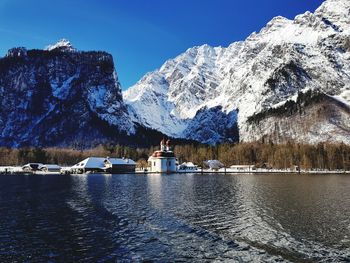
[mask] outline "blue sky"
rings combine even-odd
[[[24,46],[28,48],[42,48],[63,38],[69,39],[75,47],[81,50],[105,50],[113,55],[117,70],[123,89],[127,88],[137,82],[144,74],[161,66],[167,59],[175,57],[189,48],[196,45],[208,44],[214,46],[226,46],[235,41],[245,39],[252,31],[258,31],[273,17],[279,15],[291,18],[308,10],[313,12],[324,0],[178,0],[174,1],[160,0],[62,0],[58,1],[30,0],[0,0],[0,56],[4,55],[9,48],[17,46]]]

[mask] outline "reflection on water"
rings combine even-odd
[[[191,174],[169,175],[92,175],[73,176],[0,176],[0,262],[78,262],[95,261],[106,262],[118,260],[126,262],[150,260],[163,262],[175,260],[193,262],[214,261],[212,260],[241,262],[255,261],[262,262],[289,261],[294,262],[308,262],[312,261],[337,262],[350,261],[350,177],[339,175],[318,176],[274,175],[207,175]]]
[[[156,208],[160,210],[163,206],[163,202],[162,202],[164,199],[162,195],[162,177],[163,179],[164,175],[157,174],[153,174],[147,177],[147,182],[148,192],[147,196],[151,205]]]

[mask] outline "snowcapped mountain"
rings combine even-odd
[[[350,143],[350,0],[327,0],[313,13],[307,12],[291,20],[281,17],[273,18],[259,33],[253,33],[244,41],[234,43],[227,47],[213,47],[206,45],[191,48],[177,57],[167,61],[157,70],[147,74],[137,83],[122,94],[112,56],[105,52],[84,52],[76,50],[69,41],[64,39],[44,50],[30,50],[20,47],[9,50],[6,56],[0,59],[0,146],[76,146],[87,147],[102,143],[148,144],[156,142],[165,134],[173,137],[190,139],[211,144],[223,142],[258,140],[284,142],[290,139],[305,142],[332,141]]]
[[[135,125],[129,118],[127,109],[123,102],[120,85],[115,70],[112,56],[105,52],[79,52],[66,40],[61,40],[57,44],[50,46],[45,50],[27,50],[23,48],[16,48],[9,50],[6,56],[0,59],[0,146],[23,146],[27,145],[40,146],[76,146],[87,147],[99,143],[119,142],[136,133]]]
[[[275,17],[258,33],[253,33],[244,41],[234,43],[227,47],[211,47],[207,45],[191,48],[174,59],[169,60],[159,69],[146,75],[135,85],[122,93],[133,121],[175,137],[194,139],[209,143],[216,143],[226,141],[247,141],[265,139],[282,142],[291,139],[307,142],[332,141],[342,141],[350,144],[350,114],[348,108],[350,101],[350,0],[327,0],[313,13],[307,12],[296,17],[293,21],[282,17]]]

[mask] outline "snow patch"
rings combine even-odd
[[[51,84],[52,92],[53,96],[57,98],[62,100],[66,99],[68,95],[72,85],[72,83],[75,79],[79,78],[80,74],[78,71],[76,74],[70,77],[66,80],[60,85],[55,81],[52,81]]]
[[[76,51],[76,50],[72,45],[69,40],[65,39],[61,39],[56,43],[52,45],[48,45],[45,49],[45,50],[50,51],[58,49],[60,50],[69,51]]]
[[[98,86],[90,87],[89,89],[90,91],[88,95],[88,99],[91,109],[96,110],[96,109],[105,107],[105,101],[107,90],[107,89],[104,85],[100,85]]]

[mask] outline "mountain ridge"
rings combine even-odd
[[[165,136],[210,144],[258,141],[284,142],[289,141],[318,143],[322,141],[350,143],[350,113],[348,109],[350,104],[350,2],[343,0],[326,0],[314,13],[306,12],[292,20],[277,16],[258,32],[253,32],[246,40],[233,43],[226,47],[197,46],[189,49],[173,59],[169,59],[158,69],[145,75],[132,87],[122,93],[112,56],[104,51],[78,51],[66,38],[42,50],[19,47],[10,49],[0,62],[0,145],[11,147],[34,146],[71,146],[85,148],[101,144],[149,145],[158,143],[159,139]]]
[[[129,111],[139,123],[176,137],[184,137],[192,134],[188,127],[201,125],[193,125],[193,120],[198,112],[220,106],[223,113],[229,114],[234,111],[238,111],[237,120],[240,140],[245,141],[260,137],[250,135],[247,119],[251,116],[267,109],[277,107],[292,99],[297,100],[298,93],[313,90],[317,90],[331,96],[335,96],[350,104],[350,70],[349,66],[350,36],[350,3],[345,0],[327,0],[313,13],[309,12],[296,16],[293,21],[282,17],[275,17],[263,28],[258,33],[254,32],[244,41],[235,42],[227,47],[211,47],[206,45],[190,48],[175,58],[167,61],[157,70],[146,74],[142,79],[129,89],[123,92],[124,101],[129,105]],[[212,130],[214,140],[210,141],[195,135],[197,139],[213,144],[228,141],[239,141],[235,133],[230,133],[223,140],[222,131]],[[213,121],[213,118],[204,121],[203,126]],[[293,134],[292,139],[298,140],[298,134]],[[156,116],[154,112],[162,112],[162,116]],[[219,122],[212,126],[220,126]],[[350,144],[350,138],[345,141]]]

